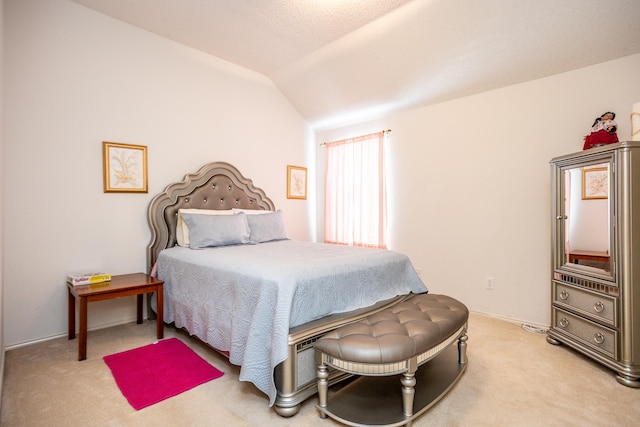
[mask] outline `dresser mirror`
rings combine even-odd
[[[611,215],[614,197],[611,178],[613,159],[594,159],[580,163],[562,166],[556,172],[558,180],[558,195],[561,202],[556,205],[561,211],[555,213],[559,235],[563,236],[564,245],[557,247],[556,268],[595,276],[608,280],[614,280],[614,247]]]

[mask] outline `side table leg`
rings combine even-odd
[[[88,303],[86,297],[79,297],[80,302],[79,313],[79,344],[78,342],[79,347],[78,360],[81,361],[86,359],[87,349],[87,309]]]
[[[139,294],[135,297],[137,297],[137,324],[142,324],[143,322],[142,316],[143,306],[143,294]]]
[[[68,339],[70,340],[75,339],[76,335],[75,328],[75,298],[72,293],[70,289],[68,289]]]
[[[158,285],[156,293],[157,295],[157,338],[161,340],[164,336],[164,331],[163,308],[163,285]]]

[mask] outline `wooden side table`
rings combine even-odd
[[[604,262],[609,262],[609,253],[607,252],[592,251],[580,250],[574,250],[569,253],[569,262],[577,264],[579,260],[586,260]]]
[[[78,361],[86,360],[87,346],[87,303],[127,296],[137,295],[137,325],[142,323],[143,294],[157,292],[157,338],[162,339],[164,335],[163,312],[163,286],[164,282],[143,273],[135,273],[123,275],[113,276],[111,281],[107,282],[77,286],[67,283],[68,291],[68,336],[70,340],[75,338],[75,309],[76,299],[79,300],[79,340]]]

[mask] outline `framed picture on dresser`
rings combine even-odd
[[[597,199],[608,199],[608,167],[594,167],[592,168],[582,168],[582,200]]]

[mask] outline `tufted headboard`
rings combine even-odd
[[[254,186],[251,179],[246,178],[231,164],[223,162],[213,162],[205,165],[194,173],[185,175],[183,181],[168,185],[163,192],[155,196],[149,204],[148,213],[148,219],[151,230],[151,240],[147,250],[147,272],[151,272],[160,251],[176,245],[176,229],[178,210],[184,208],[223,210],[234,208],[268,210],[275,210],[275,205],[263,190]]]

